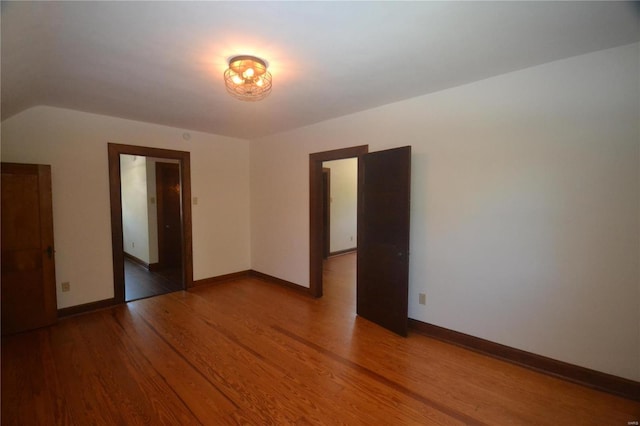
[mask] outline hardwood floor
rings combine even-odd
[[[148,297],[155,296],[181,290],[183,288],[182,284],[181,271],[178,269],[172,269],[153,272],[125,257],[124,261],[125,279],[125,300],[130,301]]]
[[[353,261],[347,255],[330,259],[325,266],[325,297],[315,300],[290,290],[255,279],[248,278],[140,300],[106,310],[68,318],[51,327],[2,338],[2,425],[94,424],[107,425],[149,424],[197,425],[248,424],[356,424],[521,425],[528,424],[625,425],[640,418],[640,404],[550,377],[413,333],[407,338],[399,337],[354,315]]]

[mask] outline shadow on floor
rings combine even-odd
[[[182,277],[181,270],[177,268],[164,270],[155,272],[151,272],[142,266],[125,258],[124,266],[125,272],[125,301],[130,301],[168,293],[181,290],[183,289]]]

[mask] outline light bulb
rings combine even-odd
[[[261,78],[259,78],[256,83],[256,84],[258,87],[262,87],[263,85],[263,79]]]
[[[253,68],[249,68],[242,74],[247,78],[253,77],[254,73],[254,72]]]
[[[237,85],[238,85],[243,83],[243,79],[239,76],[237,75],[235,75],[232,77],[232,81]]]

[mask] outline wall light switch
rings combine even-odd
[[[149,201],[151,205],[152,204],[155,204],[156,202],[156,198],[154,197],[150,197]]]
[[[198,205],[198,197],[193,197],[192,202],[193,205]]]

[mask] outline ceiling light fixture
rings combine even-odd
[[[263,60],[253,56],[242,55],[234,57],[229,60],[229,67],[224,73],[224,77],[226,88],[229,94],[237,99],[244,101],[255,101],[262,100],[270,94],[272,87],[272,76],[267,70],[267,65]]]

